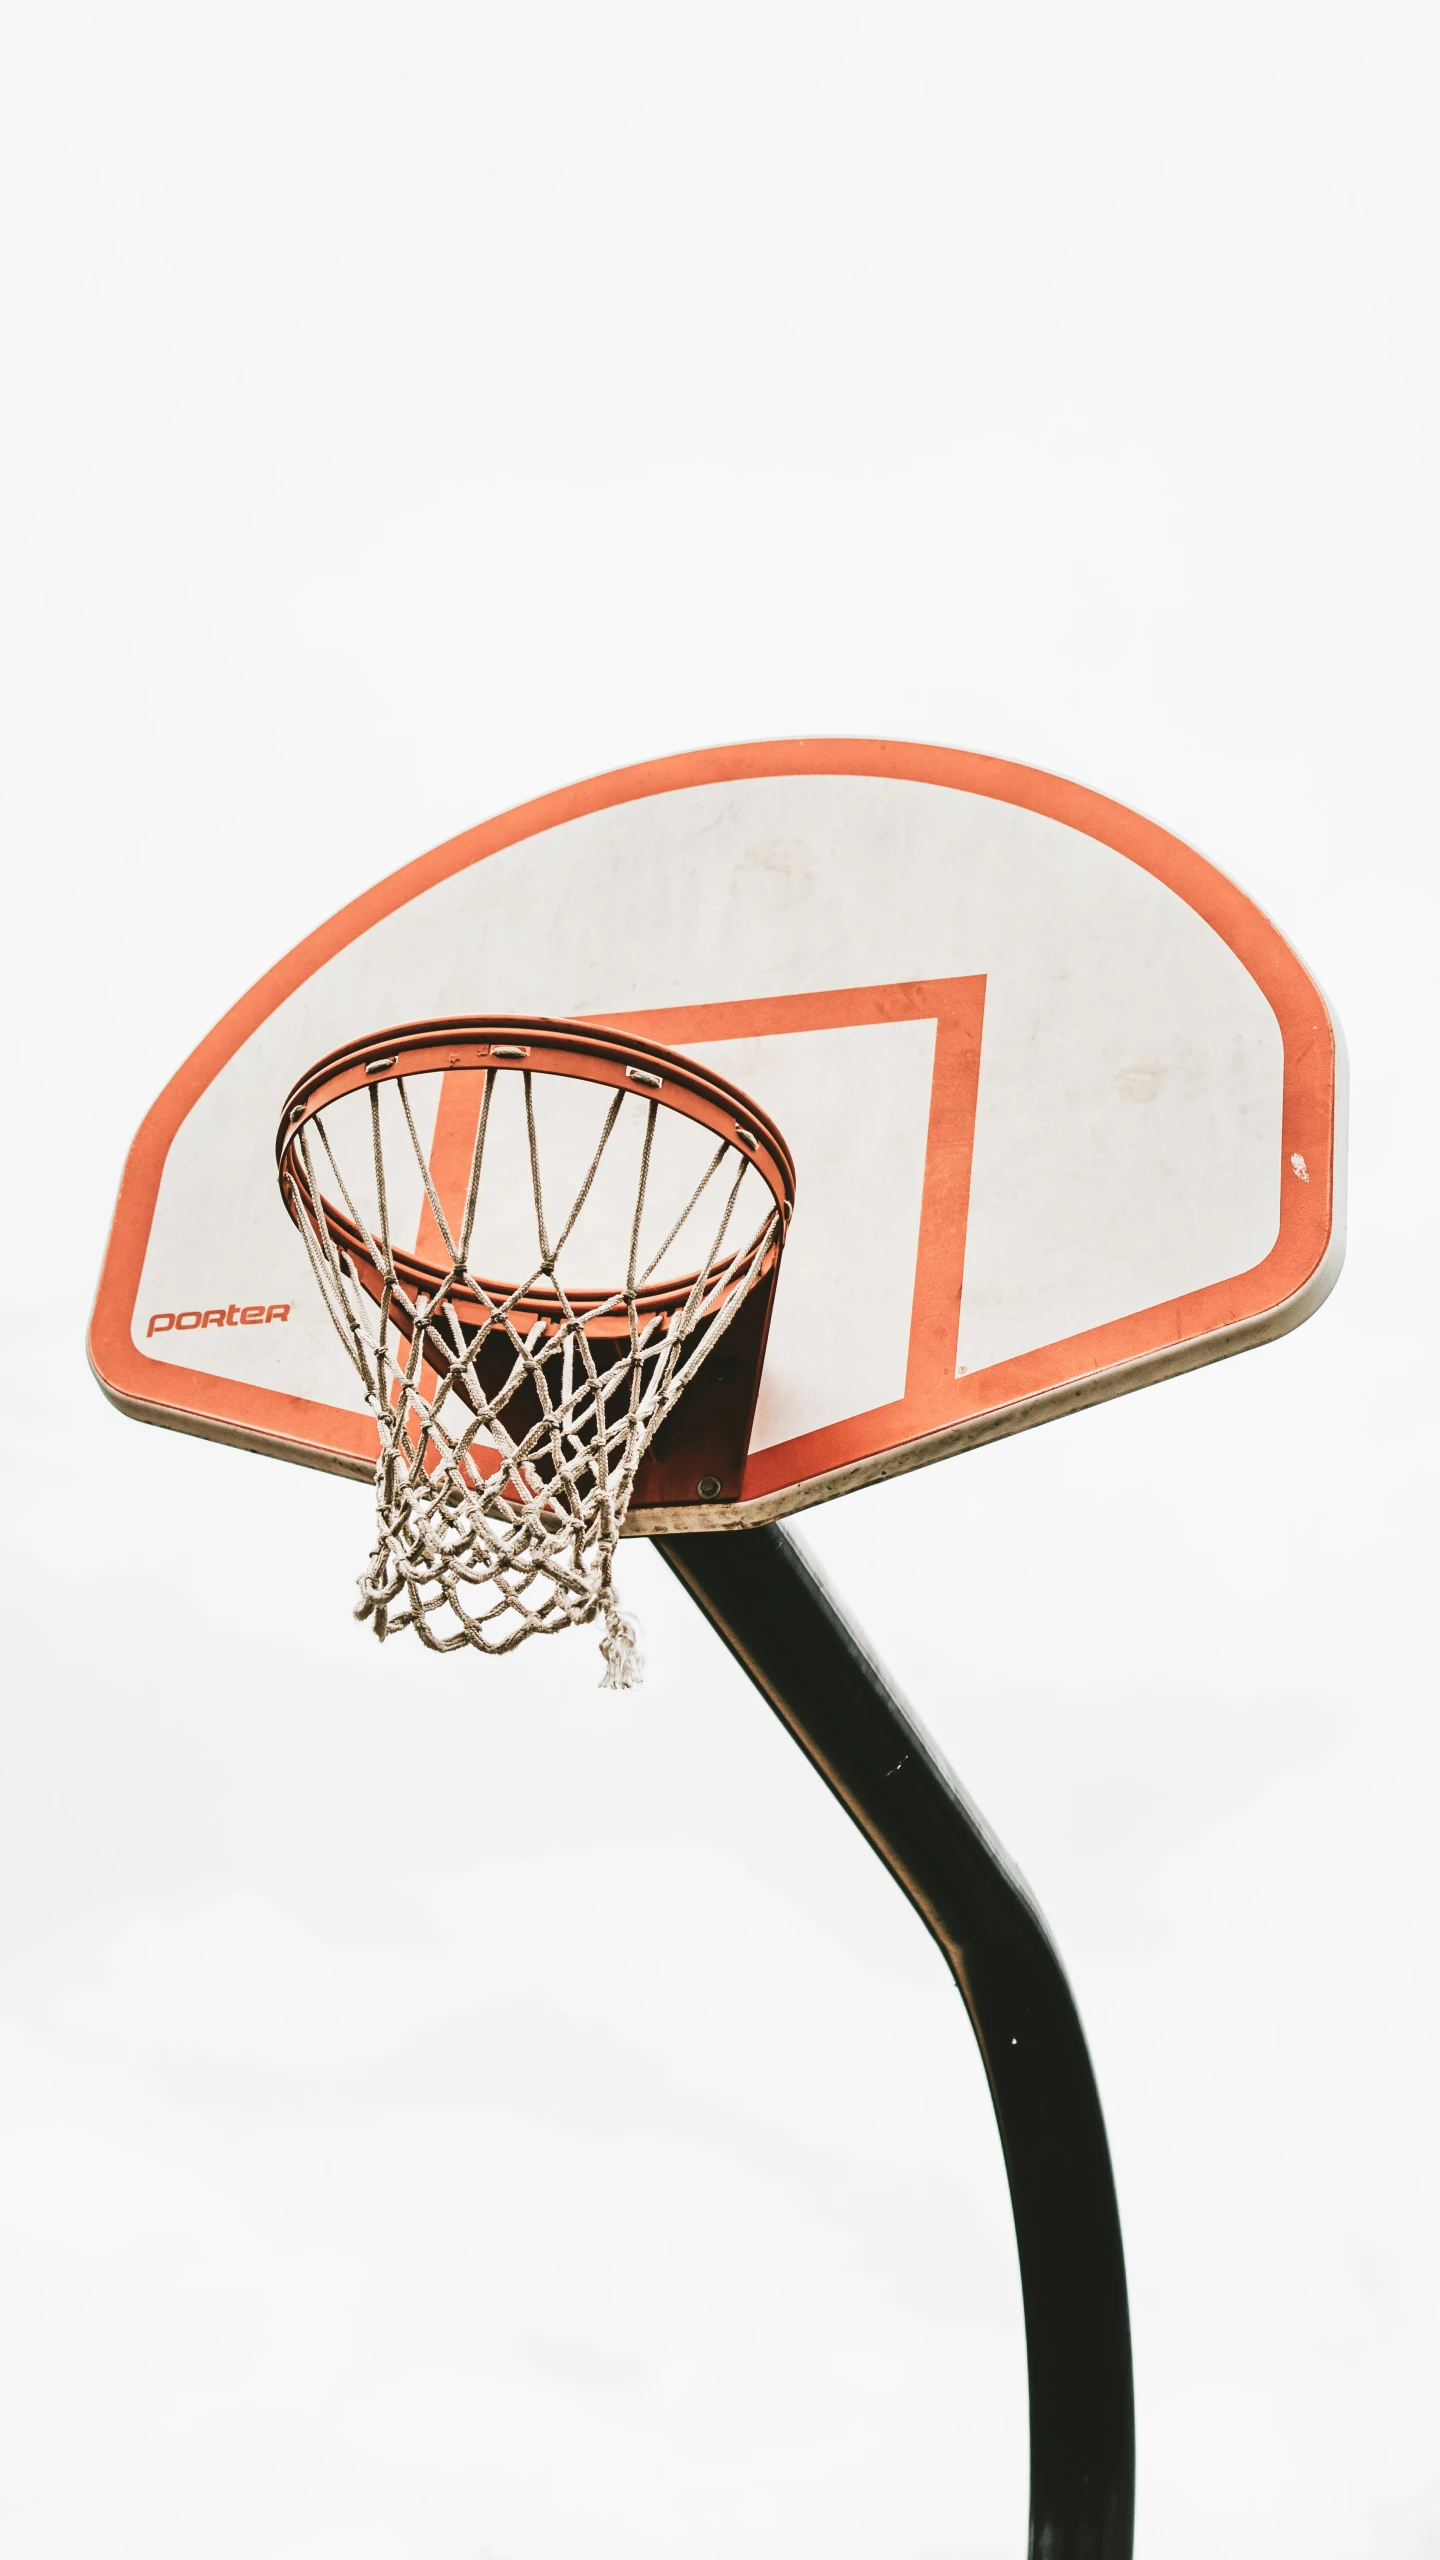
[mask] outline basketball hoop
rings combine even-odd
[[[737,1494],[795,1178],[790,1154],[774,1122],[733,1085],[657,1044],[556,1020],[469,1018],[402,1026],[324,1057],[290,1092],[276,1141],[281,1192],[378,1428],[377,1536],[356,1609],[381,1638],[410,1626],[430,1650],[508,1653],[529,1636],[603,1620],[604,1687],[637,1684],[636,1631],[614,1598],[612,1560],[641,1468],[701,1503]],[[688,1419],[675,1411],[724,1337],[732,1350]]]

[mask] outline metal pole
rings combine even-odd
[[[655,1545],[886,1865],[940,1946],[966,2005],[986,2070],[1005,2158],[1018,2244],[1026,2332],[1030,2423],[1030,2560],[1132,2560],[1135,2434],[1128,2307],[1118,2209],[1100,2102],[1077,2010],[1056,1951],[1029,1890],[795,1540],[777,1525],[743,1531],[656,1537]]]

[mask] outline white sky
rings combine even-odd
[[[401,860],[523,797],[636,757],[749,736],[861,731],[985,749],[1079,777],[1193,840],[1277,917],[1333,996],[1354,1061],[1351,1261],[1331,1304],[1287,1342],[811,1516],[809,1537],[1038,1891],[1076,1982],[1110,2121],[1132,2274],[1144,2560],[1417,2560],[1440,2547],[1434,2307],[1440,1968],[1432,1525],[1435,226],[1433,13],[1419,7],[635,7],[52,6],[12,14],[6,94],[4,783],[12,1080],[7,1346],[9,1668],[0,1773],[0,2539],[10,2560],[873,2560],[1015,2560],[1024,2540],[1024,2389],[1018,2293],[998,2145],[958,1997],[898,1895],[648,1550],[623,1559],[654,1667],[638,1699],[601,1698],[585,1636],[492,1667],[379,1652],[348,1612],[368,1536],[364,1490],[131,1426],[101,1403],[78,1348],[123,1150],[154,1092],[218,1014],[292,939]]]

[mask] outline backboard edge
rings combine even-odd
[[[87,1346],[88,1367],[107,1402],[126,1418],[268,1459],[277,1459],[368,1485],[374,1482],[374,1465],[368,1461],[349,1458],[314,1444],[248,1431],[241,1426],[176,1406],[163,1405],[125,1393],[105,1378]]]
[[[1221,1332],[1187,1341],[962,1422],[792,1487],[745,1502],[630,1511],[621,1534],[625,1537],[735,1530],[764,1525],[865,1487],[880,1483],[1276,1340],[1303,1324],[1325,1302],[1339,1277],[1345,1250],[1343,1225],[1337,1216],[1326,1255],[1302,1287],[1278,1305]]]

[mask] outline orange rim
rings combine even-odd
[[[315,1204],[298,1152],[301,1131],[324,1109],[357,1091],[425,1073],[548,1074],[606,1086],[676,1112],[728,1143],[766,1182],[784,1225],[794,1209],[795,1171],[790,1151],[774,1120],[738,1086],[653,1041],[561,1020],[518,1016],[452,1017],[394,1027],[329,1053],[299,1078],[286,1098],[275,1143],[281,1194],[293,1222],[315,1227],[315,1207],[338,1250],[352,1257],[360,1274],[373,1258],[373,1244],[349,1215],[322,1194]],[[418,1252],[391,1248],[391,1260],[410,1296],[435,1295],[448,1282],[457,1313],[483,1323],[498,1303],[529,1323],[562,1321],[559,1292],[478,1278],[475,1290],[456,1285],[451,1267]],[[699,1275],[695,1272],[637,1291],[632,1304],[642,1321],[672,1315],[687,1303]],[[618,1288],[565,1289],[562,1299],[576,1313],[603,1306],[609,1311],[595,1322],[596,1332],[629,1331],[629,1312],[614,1309]],[[778,1238],[762,1262],[761,1275],[778,1256]],[[752,1252],[764,1235],[761,1227],[743,1251]]]

